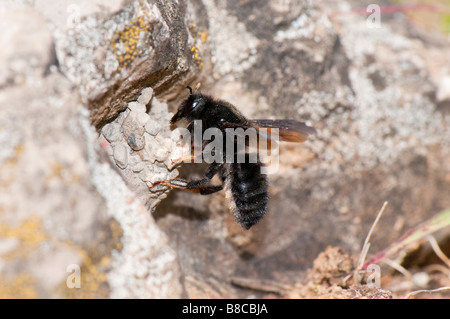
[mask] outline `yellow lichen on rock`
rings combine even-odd
[[[18,258],[22,258],[26,257],[28,253],[32,252],[38,245],[46,241],[49,237],[47,233],[43,230],[42,225],[42,220],[37,216],[31,215],[28,219],[24,220],[19,226],[15,227],[10,226],[7,222],[0,222],[0,238],[16,238],[19,242],[20,249],[13,249],[6,253],[1,256],[2,258],[7,259]]]
[[[4,276],[0,275],[0,299],[12,299],[19,298],[30,299],[37,298],[38,294],[35,285],[35,280],[33,276],[25,273],[21,273],[10,279]]]
[[[193,23],[189,23],[189,30],[192,37],[193,37],[194,43],[190,48],[192,61],[193,61],[196,66],[201,70],[203,67],[203,59],[200,53],[199,46],[201,47],[207,40],[208,38],[208,31],[206,30],[199,30]]]
[[[151,24],[146,21],[149,15],[147,11],[143,13],[145,14],[137,16],[134,20],[129,21],[129,24],[125,26],[123,30],[116,30],[113,37],[110,42],[114,54],[117,58],[119,63],[118,72],[124,67],[128,65],[137,57],[138,53],[137,47],[141,33],[142,31],[146,34],[150,33],[151,28]]]
[[[199,69],[202,69],[203,65],[203,61],[199,53],[199,51],[197,47],[196,46],[192,46],[191,48],[192,58],[193,62],[197,65]]]

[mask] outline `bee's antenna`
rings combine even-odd
[[[190,93],[191,96],[192,94],[192,88],[189,86],[185,87],[188,89],[189,89]]]

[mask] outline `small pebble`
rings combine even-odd
[[[144,162],[140,162],[138,163],[131,168],[133,172],[137,173],[141,172],[144,168],[145,167],[145,163]]]
[[[144,126],[149,121],[150,117],[147,113],[139,113],[136,119],[139,124],[139,125]]]
[[[167,179],[171,179],[176,178],[179,174],[180,173],[176,170],[173,170],[169,172],[167,177],[165,178]]]
[[[146,105],[149,103],[152,98],[153,94],[153,90],[151,87],[147,87],[149,88],[146,88],[141,91],[141,95],[138,97],[137,102],[142,103],[140,104]]]
[[[143,151],[142,152],[142,157],[144,161],[147,161],[153,163],[157,160],[156,159],[153,152],[153,146],[148,144],[147,143]]]
[[[127,167],[128,163],[128,149],[125,145],[121,144],[118,144],[114,149],[114,151],[113,156],[116,163],[119,168],[124,169]]]
[[[124,136],[127,141],[130,134],[133,133],[137,136],[141,136],[144,134],[145,130],[143,126],[138,119],[139,115],[144,113],[130,112],[129,114],[123,123],[121,128]]]
[[[149,165],[145,165],[144,168],[138,175],[141,180],[145,182],[148,182],[153,174],[154,174],[153,171],[154,171],[152,167]]]
[[[155,136],[159,133],[161,129],[161,125],[157,122],[151,119],[149,119],[145,125],[145,129],[148,134]]]
[[[150,175],[149,178],[147,181],[151,182],[149,183],[154,183],[158,181],[164,180],[166,176],[166,173],[162,172],[158,173],[154,173],[151,177]]]
[[[158,148],[155,155],[156,160],[160,162],[164,162],[168,156],[168,151],[166,149]]]
[[[127,141],[128,145],[135,151],[138,151],[144,148],[145,144],[145,138],[142,136],[137,136],[133,133],[132,133],[128,136]]]
[[[112,122],[114,123],[109,123],[105,125],[102,129],[102,133],[105,138],[109,143],[113,143],[121,139],[120,129],[120,125],[117,125],[119,124]]]
[[[145,113],[146,111],[146,106],[143,104],[136,102],[132,102],[128,103],[127,107],[133,112],[141,113]]]
[[[120,125],[122,125],[123,124],[125,120],[128,116],[130,112],[130,109],[126,108],[124,111],[119,114],[115,122]]]
[[[166,115],[167,113],[167,104],[165,103],[160,102],[156,99],[152,101],[152,104],[149,112],[155,114],[158,118],[162,116],[160,115]]]

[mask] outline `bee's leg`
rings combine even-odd
[[[183,190],[202,194],[203,195],[210,194],[222,190],[223,186],[206,185],[212,178],[220,169],[224,165],[221,163],[213,163],[207,170],[204,178],[199,180],[188,180],[176,178],[174,179],[158,181],[152,185],[155,186],[160,184],[168,186],[174,188],[182,189]]]
[[[193,148],[191,151],[192,152],[195,154],[184,155],[178,158],[172,159],[171,160],[171,164],[178,163],[199,163],[203,162],[203,153],[201,150],[196,152]]]
[[[180,157],[175,159],[171,159],[171,164],[177,163],[188,162],[193,162],[195,159],[196,158],[195,155],[191,154],[189,155],[184,155]]]
[[[212,185],[203,185],[209,181],[209,179],[195,180],[173,179],[157,182],[152,185],[162,184],[174,188],[176,188],[191,192],[198,193],[205,195],[213,193],[220,191],[223,187],[220,185],[216,186]]]
[[[159,181],[152,185],[155,186],[160,184],[175,188],[181,189],[187,191],[197,193],[204,195],[211,194],[219,191],[224,188],[220,185],[216,186],[212,185],[203,185],[210,181],[207,178],[199,180],[187,180],[175,178],[174,179]]]

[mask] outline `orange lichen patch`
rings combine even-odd
[[[13,182],[15,178],[15,174],[16,170],[14,169],[17,165],[20,157],[24,151],[24,145],[22,144],[18,144],[14,149],[14,154],[12,157],[6,158],[4,162],[0,167],[0,187],[8,188],[7,187]]]
[[[17,145],[14,149],[14,150],[16,158],[19,158],[22,154],[24,150],[24,148],[25,148],[23,144],[21,144]]]
[[[12,227],[5,222],[0,222],[0,239],[5,238],[14,238],[20,241],[17,249],[14,249],[2,255],[2,258],[6,259],[6,260],[26,258],[29,254],[35,250],[37,246],[49,239],[49,235],[43,230],[42,221],[38,216],[32,216],[31,217],[22,222],[18,227]]]
[[[44,184],[47,186],[50,181],[54,179],[58,179],[62,181],[66,184],[74,183],[78,183],[81,179],[78,175],[70,172],[70,169],[67,168],[63,165],[59,163],[51,163],[49,166],[50,170],[46,176],[45,175]]]
[[[38,297],[37,291],[35,287],[35,280],[33,276],[25,273],[22,273],[17,275],[12,278],[6,278],[0,275],[0,299],[13,299],[17,298],[32,299]]]
[[[205,43],[208,37],[208,32],[206,31],[198,33],[200,34],[200,38],[202,43]]]
[[[120,226],[113,218],[109,223],[112,238],[108,242],[107,247],[103,250],[99,250],[97,245],[91,246],[86,248],[82,248],[70,242],[65,242],[69,247],[77,252],[81,258],[80,272],[81,278],[81,289],[68,288],[65,281],[60,285],[55,292],[56,294],[64,296],[66,298],[108,298],[110,292],[108,284],[107,272],[111,265],[111,259],[110,252],[113,250],[118,250],[122,249],[122,244],[120,240],[123,234],[122,228]]]
[[[194,63],[198,66],[199,69],[202,69],[203,65],[203,61],[199,53],[199,51],[197,47],[196,46],[192,46],[190,52],[191,50],[192,55],[192,59]]]
[[[118,71],[127,66],[137,57],[138,53],[137,47],[141,33],[142,32],[148,34],[151,30],[151,24],[147,22],[148,18],[148,12],[143,15],[139,15],[125,26],[123,30],[116,30],[113,37],[110,42],[114,54],[117,58],[119,63]]]
[[[123,243],[122,245],[121,239],[123,235],[123,230],[120,225],[115,219],[111,219],[109,222],[109,226],[111,231],[112,239],[110,242],[111,246],[111,249],[120,250],[123,248]]]
[[[45,182],[46,184],[52,179],[56,178],[61,179],[63,175],[64,167],[59,163],[51,163],[50,166],[50,171],[45,178]]]
[[[200,45],[206,42],[208,37],[208,33],[207,30],[198,30],[196,26],[192,23],[190,23],[189,26],[189,30],[194,40],[194,43]],[[198,46],[194,45],[192,45],[190,49],[190,50],[192,54],[191,56],[193,61],[198,67],[200,70],[203,66],[203,60],[200,54],[200,52]]]
[[[109,291],[107,283],[107,275],[106,270],[107,266],[110,262],[110,256],[100,256],[100,253],[96,250],[88,251],[70,242],[65,243],[79,254],[82,260],[80,272],[81,278],[81,289],[71,288],[67,287],[66,281],[62,282],[55,292],[57,294],[61,294],[68,298],[107,298],[109,294]]]
[[[42,221],[39,217],[35,216],[31,216],[20,224],[18,227],[10,227],[7,223],[3,222],[0,223],[0,238],[15,238],[19,239],[22,247],[27,246],[31,247],[35,247],[45,241],[49,238],[48,234],[43,230],[42,225]]]

